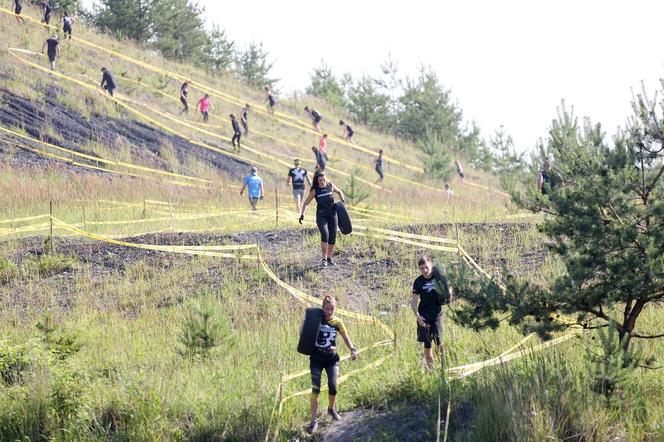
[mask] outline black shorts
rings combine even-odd
[[[375,168],[376,173],[377,172],[381,179],[385,178],[384,177],[384,174],[382,168],[377,166]]]
[[[51,16],[49,12],[48,14],[44,15],[43,19],[43,23],[44,23],[48,25],[50,21]]]
[[[57,53],[50,53],[50,51],[47,55],[50,62],[55,62]]]
[[[423,327],[417,324],[417,341],[424,343],[424,348],[431,348],[434,341],[438,347],[441,345],[441,340],[443,329],[443,316],[442,312],[436,317],[431,317],[423,316],[427,325]]]
[[[319,124],[322,118],[319,116],[317,117],[313,117],[313,119],[314,123],[318,124],[318,122]]]
[[[275,101],[274,98],[270,97],[269,96],[268,102],[269,100],[269,106],[272,107],[275,105]]]
[[[15,9],[15,13],[16,15],[20,15],[22,10],[22,7],[20,5],[16,5]]]
[[[72,32],[72,26],[68,24],[64,24],[63,28],[63,32],[66,34],[71,34]]]

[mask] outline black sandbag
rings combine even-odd
[[[433,270],[434,282],[434,288],[438,296],[438,303],[442,305],[450,303],[449,284],[447,279],[445,275],[444,269],[436,265]]]
[[[335,203],[335,208],[337,216],[338,226],[342,234],[346,235],[352,233],[352,226],[351,219],[347,210],[345,206],[342,202]]]
[[[305,355],[309,355],[313,354],[319,330],[323,317],[323,309],[316,307],[307,308],[305,312],[305,317],[301,327],[299,340],[297,348],[298,352]]]

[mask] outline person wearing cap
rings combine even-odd
[[[53,35],[53,36],[47,39],[44,43],[42,47],[42,54],[44,53],[44,49],[47,49],[47,53],[49,61],[51,66],[51,70],[55,71],[56,67],[56,59],[60,57],[60,52],[59,43],[57,35]]]
[[[300,159],[294,159],[294,167],[289,170],[287,181],[287,186],[292,182],[293,194],[298,212],[302,210],[302,203],[304,196],[305,188],[305,181],[311,188],[311,182],[307,173],[307,170],[300,167]]]
[[[112,74],[109,70],[102,66],[101,71],[103,74],[101,83],[101,87],[108,92],[111,97],[113,96],[113,92],[116,87],[116,83],[115,82]]]
[[[250,174],[244,180],[243,185],[240,191],[241,196],[246,188],[248,191],[248,195],[250,204],[253,210],[257,210],[256,206],[259,199],[263,199],[264,195],[264,188],[262,179],[257,175],[257,168],[252,166]]]

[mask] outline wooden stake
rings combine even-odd
[[[173,232],[175,232],[174,221],[172,206],[171,199],[170,195],[168,199],[169,203],[169,211],[171,219],[171,227]]]
[[[276,188],[275,189],[275,204],[276,208],[275,223],[275,227],[278,228],[279,216],[279,205],[278,192]]]
[[[53,205],[52,201],[49,201],[49,215],[50,213],[49,220],[50,231],[49,236],[49,243],[47,249],[47,254],[53,254],[54,252],[53,235]]]

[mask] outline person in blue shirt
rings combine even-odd
[[[257,210],[256,205],[259,199],[263,199],[264,195],[264,191],[263,182],[261,178],[257,175],[257,168],[252,166],[251,170],[251,174],[247,176],[244,180],[243,185],[240,191],[241,196],[246,188],[248,191],[248,195],[252,210]]]

